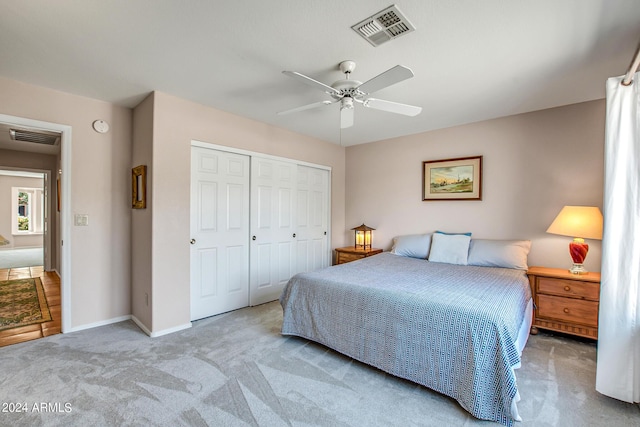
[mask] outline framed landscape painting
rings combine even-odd
[[[454,200],[482,200],[482,156],[426,161],[423,162],[423,201]]]

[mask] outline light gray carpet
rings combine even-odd
[[[147,337],[130,321],[74,333],[54,336],[31,342],[0,348],[0,402],[26,404],[27,413],[0,413],[0,425],[23,426],[47,425],[119,426],[126,425],[191,426],[446,426],[499,425],[474,419],[454,401],[420,386],[388,375],[306,340],[279,335],[282,313],[279,303],[274,302],[196,322],[193,328],[154,339]],[[517,373],[522,399],[518,406],[524,421],[515,426],[640,426],[640,408],[602,396],[594,390],[596,353],[596,344],[567,338],[541,334],[531,338],[523,354],[523,366]],[[40,410],[44,402],[48,412],[34,412],[34,404]]]
[[[10,268],[41,266],[43,265],[43,248],[27,248],[25,249],[0,249],[0,269]]]

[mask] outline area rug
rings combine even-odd
[[[31,278],[29,279],[17,279],[5,281],[0,281],[0,331],[48,321],[52,320],[51,315],[46,299],[42,283],[39,278]]]

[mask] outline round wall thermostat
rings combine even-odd
[[[93,123],[93,128],[96,132],[101,133],[105,133],[109,131],[109,124],[103,120],[95,120]]]

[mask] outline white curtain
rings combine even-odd
[[[607,107],[605,139],[604,227],[602,251],[602,278],[600,304],[596,388],[599,393],[627,402],[640,402],[640,174],[640,73],[636,73],[632,84],[628,86],[621,85],[622,77],[609,78],[606,85]]]

